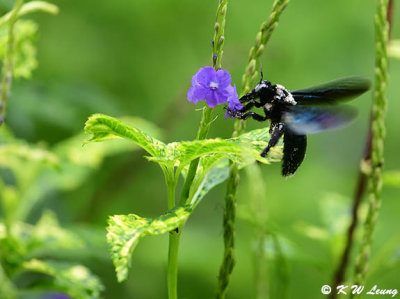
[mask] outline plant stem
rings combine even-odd
[[[368,268],[369,259],[373,235],[378,217],[381,204],[382,170],[384,159],[384,153],[383,153],[385,134],[385,115],[387,103],[386,92],[388,79],[387,62],[387,48],[389,29],[389,25],[387,20],[388,0],[377,0],[377,5],[375,17],[375,33],[376,43],[375,78],[374,99],[372,109],[372,142],[370,166],[371,168],[368,178],[369,208],[367,216],[364,225],[364,231],[360,250],[356,260],[355,271],[355,283],[359,285],[364,285]]]
[[[180,236],[180,231],[171,231],[169,234],[169,242],[168,265],[168,282],[167,280],[168,286],[168,299],[174,299],[178,298],[177,295],[177,287],[178,265],[178,256]]]
[[[178,260],[178,253],[179,245],[180,231],[178,227],[175,231],[170,231],[169,236],[168,267],[167,274],[168,296],[169,299],[177,299],[177,282]],[[167,187],[168,201],[168,209],[171,209],[175,207],[175,196],[176,182],[174,173],[174,169],[164,169],[165,179]]]
[[[357,226],[358,218],[358,211],[365,191],[367,176],[362,169],[360,166],[357,183],[353,199],[352,213],[352,217],[351,222],[348,229],[347,234],[346,244],[341,257],[340,261],[334,274],[332,285],[334,289],[344,281],[345,281],[345,273],[349,263],[350,254],[354,243],[354,232]],[[369,121],[368,132],[365,144],[363,157],[361,165],[366,165],[371,158],[372,144],[372,114]],[[391,34],[394,6],[394,0],[389,0],[386,17],[389,27],[389,40]],[[331,298],[337,298],[337,293],[332,291]]]
[[[16,0],[14,7],[9,18],[8,31],[8,37],[3,65],[1,82],[0,99],[0,126],[5,120],[5,113],[10,90],[11,88],[13,74],[14,62],[14,46],[15,42],[14,29],[15,24],[18,18],[18,14],[23,4],[23,0]]]
[[[186,204],[189,198],[190,188],[195,177],[200,159],[195,159],[190,163],[189,168],[186,179],[182,188],[181,195],[179,202],[179,205]],[[208,134],[212,120],[212,109],[207,106],[203,107],[202,119],[201,119],[197,135],[196,140],[202,140],[206,138]]]
[[[214,26],[214,37],[212,43],[212,63],[215,70],[221,69],[221,62],[223,51],[225,22],[226,13],[227,5],[227,0],[219,0],[216,15],[216,22]],[[197,171],[198,165],[200,160],[195,158],[190,164],[187,176],[183,186],[180,199],[179,204],[187,203],[189,199],[190,189],[191,186]],[[206,138],[208,134],[212,120],[212,109],[205,105],[203,109],[202,117],[198,131],[196,139],[198,140],[202,140]]]
[[[52,14],[57,14],[59,10],[57,6],[53,4],[45,2],[46,1],[33,1],[27,3],[18,10],[17,18],[21,17],[27,14],[33,13],[39,11],[46,12]],[[11,18],[14,13],[14,9],[12,11],[0,17],[0,27],[4,25],[9,22]]]
[[[257,63],[262,55],[264,51],[266,45],[272,35],[273,32],[278,25],[279,19],[282,13],[288,4],[290,0],[275,0],[273,4],[271,13],[267,20],[262,24],[258,33],[257,34],[254,46],[250,50],[248,63],[244,74],[242,78],[242,94],[244,94],[251,90],[254,82],[258,79],[256,78],[257,74]]]
[[[227,0],[219,0],[216,15],[216,22],[214,28],[213,50],[212,63],[215,70],[221,69],[222,50],[224,42],[224,36],[225,20],[227,5]],[[178,257],[179,241],[182,230],[182,226],[176,231],[170,232],[169,245],[168,268],[168,288],[169,298],[177,298],[177,261]],[[178,204],[181,205],[189,202],[190,200],[189,196],[191,187],[196,174],[200,159],[195,159],[190,163],[188,173],[183,186]],[[196,138],[196,140],[202,140],[206,138],[208,134],[212,121],[213,110],[206,105],[204,105],[202,116]]]
[[[239,173],[238,165],[231,161],[225,199],[225,203],[223,223],[224,229],[224,255],[218,278],[218,285],[216,298],[225,298],[231,275],[235,263],[234,254],[234,227],[236,215],[236,193],[240,178]],[[249,61],[242,79],[242,95],[250,90],[257,74],[256,67],[257,62],[262,55],[264,51],[265,46],[274,30],[278,24],[279,17],[289,2],[289,0],[276,0],[273,4],[272,11],[268,19],[262,25],[256,37],[255,45],[251,49],[249,55]],[[236,137],[242,134],[245,129],[245,122],[242,120],[236,120],[234,124],[234,130],[232,136]]]

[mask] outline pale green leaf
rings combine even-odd
[[[140,239],[146,236],[164,234],[177,228],[185,223],[192,211],[190,207],[184,206],[186,207],[179,206],[156,218],[143,218],[134,214],[124,215],[117,215],[110,217],[109,221],[107,239],[110,246],[111,257],[115,267],[118,281],[121,282],[127,279],[129,269],[131,261],[131,257],[134,250]]]
[[[107,142],[96,144],[87,144],[83,149],[81,145],[85,135],[79,134],[57,145],[54,149],[55,154],[60,157],[60,161],[68,161],[68,163],[77,166],[87,166],[91,168],[95,168],[99,167],[105,157],[116,154],[134,150],[140,147],[126,140],[120,139],[113,142]],[[138,117],[124,117],[120,119],[126,124],[130,125],[156,138],[158,138],[162,134],[160,129],[154,124],[148,121]]]
[[[53,284],[59,288],[64,292],[73,298],[78,299],[100,298],[100,293],[104,288],[99,279],[95,276],[85,267],[81,265],[73,265],[66,263],[47,261],[43,261],[36,259],[32,259],[22,265],[23,270],[37,272],[48,275],[54,278]]]
[[[268,144],[269,138],[270,140],[269,128],[263,128],[254,130],[253,130],[239,136],[239,137],[231,139],[246,144],[251,144],[251,147],[255,150],[260,154],[262,151]],[[276,162],[281,160],[282,154],[282,148],[281,144],[271,148],[269,152],[266,160],[271,162]],[[265,160],[260,160],[260,162],[264,162]]]
[[[168,144],[169,152],[169,156],[150,157],[149,160],[159,162],[157,163],[166,164],[174,160],[175,166],[183,167],[187,165],[193,160],[201,157],[204,160],[211,159],[203,163],[209,166],[214,164],[223,158],[227,158],[239,164],[247,164],[256,161],[266,164],[280,160],[281,152],[281,146],[273,147],[266,158],[260,156],[261,151],[267,146],[269,137],[268,130],[269,129],[265,128],[252,131],[238,138],[224,139],[217,138],[213,139],[197,140],[185,142],[177,142]]]
[[[260,153],[267,145],[269,137],[267,128],[252,131],[237,138],[225,139],[220,138],[182,142],[175,142],[166,144],[150,136],[135,126],[131,126],[117,119],[103,115],[97,114],[91,116],[86,123],[85,129],[86,133],[90,135],[88,142],[93,141],[102,141],[111,139],[122,138],[132,141],[146,150],[153,157],[148,157],[149,160],[168,166],[172,165],[183,168],[193,160],[202,157],[210,160],[207,162],[208,168],[223,158],[227,158],[241,164],[245,164],[256,160],[266,164],[272,161],[279,161],[281,148],[279,146],[272,148],[267,158],[260,157]]]
[[[226,158],[218,163],[209,171],[207,171],[205,176],[200,184],[197,188],[191,200],[191,205],[197,206],[204,197],[211,189],[225,181],[229,176],[229,162]]]
[[[267,129],[258,129],[249,132],[237,138],[229,139],[227,140],[238,145],[246,152],[242,152],[242,156],[238,156],[222,153],[215,153],[202,157],[190,194],[192,203],[197,205],[202,198],[213,188],[226,180],[229,174],[229,164],[226,159],[227,157],[238,163],[240,169],[251,164],[256,160],[266,164],[280,161],[282,153],[280,145],[273,147],[266,158],[260,157],[260,152],[267,146],[267,142],[269,139],[269,134]],[[249,157],[249,152],[251,156]]]
[[[166,146],[164,143],[152,137],[141,130],[112,117],[100,114],[91,115],[85,125],[85,132],[90,135],[90,136],[87,142],[97,142],[114,139],[123,138],[131,141],[141,147],[153,156],[160,156],[164,153]]]

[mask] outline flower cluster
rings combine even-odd
[[[206,101],[207,104],[211,109],[220,104],[228,103],[228,109],[235,111],[240,110],[243,106],[239,103],[236,87],[231,85],[231,77],[228,71],[220,69],[217,71],[211,67],[205,67],[200,69],[192,78],[192,85],[188,92],[187,96],[187,100],[195,104],[199,101]],[[227,112],[224,118],[231,117]]]

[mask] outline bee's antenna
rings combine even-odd
[[[263,80],[263,71],[262,62],[260,62],[260,75],[261,73],[260,84]]]

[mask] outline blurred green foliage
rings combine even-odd
[[[99,228],[95,237],[99,245],[87,250],[79,249],[73,260],[84,264],[99,276],[105,287],[104,298],[164,298],[166,293],[167,237],[143,239],[136,249],[128,282],[117,284],[113,267],[107,256],[104,229],[108,215],[133,213],[146,217],[154,217],[166,210],[166,192],[163,179],[156,164],[143,160],[144,151],[116,150],[104,155],[91,166],[87,161],[98,155],[98,144],[81,147],[83,137],[77,137],[67,150],[62,146],[81,134],[84,122],[93,112],[117,116],[137,116],[157,124],[164,131],[164,141],[192,140],[201,115],[185,99],[191,77],[199,67],[210,64],[210,46],[216,5],[216,1],[160,1],[89,0],[80,2],[58,0],[60,12],[57,17],[32,15],[39,28],[39,34],[36,39],[38,68],[32,72],[32,80],[14,80],[6,121],[18,139],[60,152],[59,161],[67,164],[65,173],[49,169],[28,186],[37,186],[28,195],[34,197],[40,192],[40,199],[26,219],[32,225],[40,219],[44,208],[52,210],[58,217],[62,227],[73,227],[80,238],[87,241],[91,231],[86,225]],[[262,168],[267,200],[265,207],[269,217],[264,226],[278,236],[287,265],[284,277],[288,298],[321,298],[320,287],[329,283],[342,246],[350,205],[366,134],[371,95],[366,94],[352,103],[361,113],[353,125],[343,130],[310,137],[306,159],[296,175],[287,181],[279,176],[279,164]],[[372,78],[374,61],[373,16],[376,2],[363,0],[311,1],[292,1],[283,15],[262,59],[265,78],[293,90],[347,75],[361,75]],[[221,185],[206,196],[188,222],[182,237],[179,261],[179,290],[181,298],[211,298],[215,289],[217,272],[222,255],[222,209],[225,186]],[[400,243],[397,231],[400,211],[399,188],[383,187],[383,204],[372,250],[372,259],[367,285],[399,289]],[[232,73],[233,81],[238,85],[256,32],[269,13],[272,1],[256,0],[250,3],[243,1],[230,1],[227,13],[223,67]],[[254,272],[255,228],[245,220],[237,223],[237,265],[233,274],[229,295],[230,299],[254,297]],[[390,60],[389,106],[387,116],[387,137],[385,151],[385,170],[400,170],[398,129],[400,125],[398,96],[400,92],[400,60]],[[223,119],[224,110],[220,107],[210,137],[229,137],[232,131],[232,121]],[[246,209],[250,185],[245,175],[240,183],[239,198],[240,209]],[[269,236],[265,246],[267,261],[276,255]],[[4,14],[12,7],[13,1],[1,0],[0,13]],[[266,262],[268,282],[274,279],[274,267]],[[392,36],[399,40],[400,27],[395,20]],[[249,130],[264,126],[248,121]],[[399,20],[400,10],[396,9],[394,19]],[[16,191],[11,188],[7,192],[11,198]],[[84,161],[82,167],[75,161]],[[13,179],[7,171],[5,177]],[[84,259],[80,253],[88,253]]]
[[[32,71],[36,68],[37,64],[36,55],[36,49],[33,42],[37,34],[38,29],[36,23],[29,20],[24,21],[20,21],[16,24],[15,28],[16,40],[15,45],[14,70],[14,76],[17,78],[30,78]],[[6,50],[6,46],[8,35],[8,29],[5,25],[0,30],[0,55],[2,61]]]

